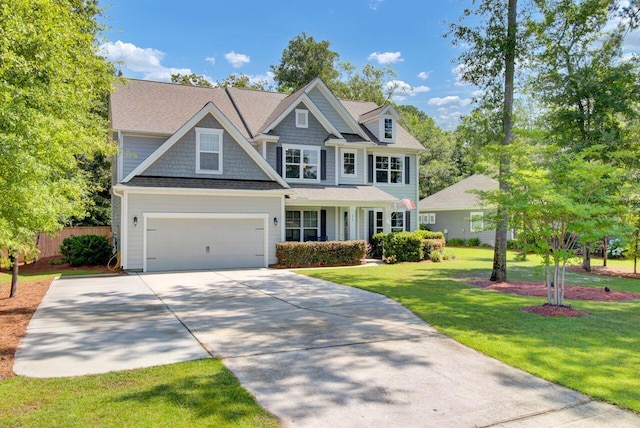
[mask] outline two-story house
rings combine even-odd
[[[392,105],[377,106],[373,103],[339,100],[319,78],[291,95],[234,88],[208,88],[129,79],[115,89],[110,100],[110,117],[113,137],[120,149],[113,159],[112,224],[123,268],[129,270],[155,271],[247,267],[265,267],[275,262],[275,244],[284,241],[369,239],[374,233],[417,229],[418,209],[402,202],[418,200],[418,158],[423,146],[396,123],[399,115]]]

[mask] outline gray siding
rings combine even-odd
[[[444,233],[445,228],[449,232],[444,236],[448,239],[457,238],[462,239],[466,239],[478,237],[482,242],[490,245],[494,245],[495,239],[495,230],[484,230],[480,232],[470,232],[471,224],[470,218],[472,212],[483,212],[485,217],[485,226],[487,223],[487,212],[481,209],[475,210],[445,211],[437,211],[420,210],[421,213],[436,213],[436,224],[427,226],[433,231],[439,231]]]
[[[353,133],[353,131],[342,118],[322,93],[316,87],[315,89],[308,94],[310,98],[322,113],[340,133]]]
[[[196,134],[195,129],[191,129],[141,175],[153,176],[199,178],[237,179],[256,180],[270,180],[267,175],[225,129],[223,136],[223,174],[206,174],[196,173]],[[204,128],[223,129],[221,125],[211,115],[207,115],[195,126]]]
[[[123,162],[123,178],[125,177],[151,154],[163,144],[166,140],[165,138],[134,136],[129,136],[123,135],[123,154],[122,158]]]
[[[365,125],[370,132],[374,135],[380,140],[379,126],[379,120],[376,120],[369,122]]]
[[[276,163],[275,147],[282,147],[283,144],[288,144],[316,146],[326,150],[326,180],[318,182],[310,182],[310,184],[318,183],[331,185],[335,184],[335,175],[336,171],[335,160],[335,147],[326,147],[324,142],[329,134],[316,118],[309,111],[308,122],[308,128],[297,128],[295,125],[295,113],[293,110],[274,130],[275,134],[280,136],[279,141],[275,146],[270,144],[267,156],[267,159],[273,168],[277,170]],[[307,108],[302,105],[299,108]]]
[[[280,220],[282,197],[242,197],[191,195],[160,195],[128,194],[128,209],[127,218],[138,217],[139,221],[137,228],[130,223],[128,229],[128,240],[127,244],[128,256],[126,268],[130,270],[141,270],[143,266],[143,246],[144,228],[142,219],[144,213],[162,212],[173,213],[244,213],[267,214],[269,219],[276,217]],[[280,241],[281,227],[284,227],[284,221],[279,221],[278,226],[274,226],[272,220],[267,222],[268,232],[268,249],[269,253],[268,260],[269,264],[276,262],[275,249],[275,244]]]
[[[339,184],[355,184],[360,185],[365,182],[366,159],[365,150],[357,150],[356,157],[356,176],[342,176],[342,150],[345,148],[337,148],[338,154],[338,162],[336,166],[336,170],[338,175]]]

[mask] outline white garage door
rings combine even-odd
[[[169,218],[148,218],[146,234],[146,271],[192,270],[205,269],[233,268],[265,267],[265,228],[263,219]]]

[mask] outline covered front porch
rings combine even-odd
[[[373,186],[316,186],[294,187],[285,199],[283,237],[283,241],[300,241],[369,240],[373,234],[382,232],[387,233],[394,231],[411,230],[411,211],[397,198]]]

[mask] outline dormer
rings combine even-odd
[[[382,143],[392,144],[396,142],[397,120],[399,119],[400,115],[392,105],[386,105],[377,108],[360,116],[359,121],[362,124]]]

